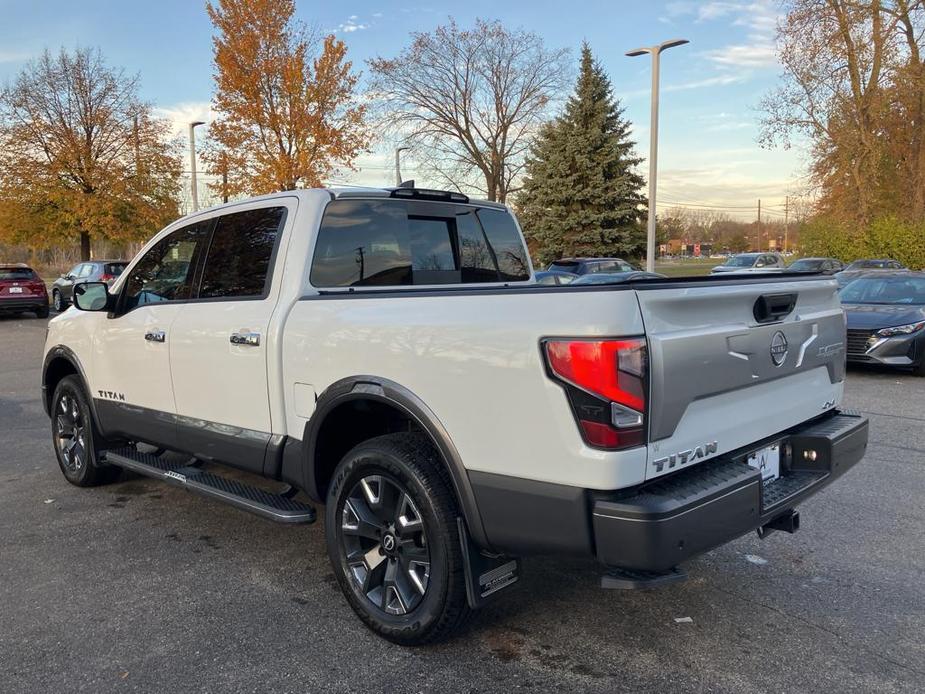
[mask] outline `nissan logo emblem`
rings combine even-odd
[[[788,351],[788,342],[783,332],[777,331],[772,337],[770,347],[770,354],[772,362],[775,366],[780,367],[785,361]]]

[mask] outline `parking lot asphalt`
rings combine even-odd
[[[598,567],[593,561],[528,558],[520,586],[480,613],[460,638],[435,646],[406,650],[373,636],[356,619],[339,592],[325,554],[322,525],[284,527],[138,476],[96,489],[78,489],[64,482],[51,449],[50,426],[39,399],[41,352],[46,320],[0,317],[0,690],[7,692],[123,692],[508,691],[528,688],[557,691],[880,692],[925,691],[925,379],[887,371],[849,371],[846,405],[863,410],[871,418],[871,444],[866,458],[840,481],[801,506],[802,528],[796,535],[746,536],[689,563],[687,582],[651,592],[601,591]]]

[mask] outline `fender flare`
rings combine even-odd
[[[90,409],[97,426],[101,428],[101,422],[96,407],[96,401],[90,389],[90,384],[79,358],[71,349],[63,345],[54,345],[46,354],[43,362],[42,373],[42,403],[47,415],[51,416],[50,407],[53,394],[48,392],[48,386],[47,377],[50,364],[57,359],[63,359],[72,365],[82,380],[86,389]]]
[[[455,446],[445,428],[433,411],[415,394],[403,386],[386,378],[369,375],[359,375],[341,379],[332,384],[318,397],[315,410],[305,427],[302,442],[304,489],[314,498],[320,498],[315,481],[315,468],[314,463],[318,437],[328,414],[337,407],[352,400],[364,399],[381,402],[402,411],[424,431],[428,434],[435,444],[447,466],[460,507],[472,540],[481,547],[490,548],[467,471]]]

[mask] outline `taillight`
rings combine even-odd
[[[32,282],[29,289],[33,292],[47,293],[47,290],[45,284],[41,282]]]
[[[113,275],[108,273],[104,273],[100,275],[99,280],[100,281],[104,282],[108,282],[114,279],[116,277]]]
[[[584,440],[590,446],[610,450],[619,450],[646,444],[646,386],[647,364],[646,341],[642,338],[606,340],[549,340],[544,343],[544,350],[550,373],[565,389]]]

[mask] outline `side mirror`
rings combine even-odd
[[[87,282],[75,286],[73,290],[73,303],[76,308],[83,311],[104,311],[109,309],[111,301],[107,285],[103,282]]]

